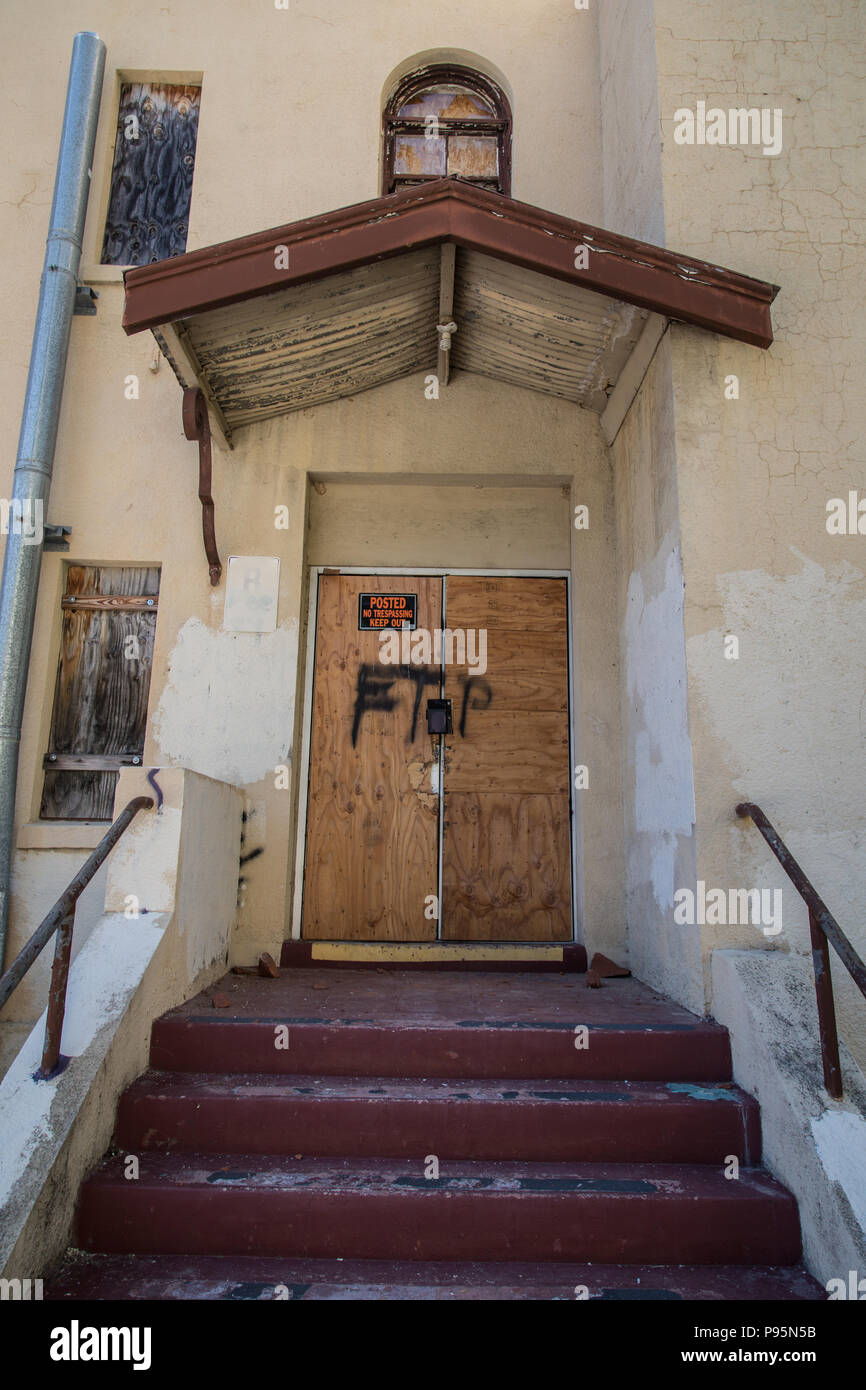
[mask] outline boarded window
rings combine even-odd
[[[384,112],[384,193],[454,175],[484,188],[510,194],[511,113],[505,96],[489,79],[469,69],[432,65],[403,79]]]
[[[197,137],[201,88],[192,86],[151,83],[127,83],[122,85],[102,258],[102,264],[141,265],[184,253],[186,245]]]
[[[160,577],[159,568],[69,566],[63,601],[62,638],[40,814],[41,819],[111,820],[118,768],[142,761]]]

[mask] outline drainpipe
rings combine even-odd
[[[104,43],[95,33],[79,32],[74,39],[60,146],[13,484],[0,597],[0,972],[5,948],[8,918],[18,754],[42,552],[42,526],[48,501],[93,158],[106,51]]]

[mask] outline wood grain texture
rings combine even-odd
[[[560,578],[489,577],[456,575],[447,577],[447,621],[450,628],[502,629],[525,635],[543,631],[564,634],[567,617],[566,579]]]
[[[495,710],[491,708],[471,714],[467,720],[465,737],[448,737],[446,747],[444,784],[447,796],[454,792],[487,791],[520,794],[526,793],[549,794],[568,792],[568,731],[562,712],[513,711]]]
[[[157,609],[127,607],[131,596],[158,595],[160,571],[156,568],[69,566],[66,599],[75,594],[76,604],[64,603],[61,642],[48,755],[111,755],[127,758],[143,754]],[[40,815],[44,819],[110,819],[117,773],[90,768],[79,771],[46,769]],[[97,597],[112,605],[106,608],[92,606]]]
[[[379,632],[358,631],[358,593],[418,593],[418,627],[436,628],[441,622],[441,580],[437,578],[323,574],[320,580],[314,683],[302,933],[305,938],[351,940],[434,940],[437,920],[424,917],[426,897],[437,894],[438,798],[430,791],[434,744],[426,730],[426,692],[438,694],[438,673],[415,670],[413,679],[405,668],[381,664]]]
[[[487,630],[487,669],[481,677],[458,667],[447,668],[445,689],[454,706],[454,733],[446,739],[442,901],[443,937],[454,940],[566,940],[571,938],[571,845],[567,662],[567,600],[565,580],[539,578],[448,576],[446,583],[447,626]]]
[[[488,629],[486,670],[483,675],[475,675],[470,669],[453,666],[446,667],[446,695],[453,700],[456,726],[460,720],[468,727],[474,710],[488,707],[494,711],[568,711],[567,660],[567,637],[564,629],[557,632],[524,632],[515,642],[514,634],[504,629]]]
[[[446,796],[445,833],[443,868],[443,935],[451,940],[532,941],[562,941],[571,939],[571,880],[569,846],[569,795],[501,795],[494,792],[459,793],[451,789]]]
[[[200,104],[200,87],[152,83],[123,83],[121,90],[111,183],[102,254],[102,264],[142,265],[184,253],[186,246]]]

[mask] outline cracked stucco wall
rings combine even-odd
[[[734,821],[733,806],[744,797],[762,805],[862,955],[866,954],[866,881],[862,872],[866,770],[864,739],[866,536],[829,536],[826,502],[863,486],[866,410],[863,332],[863,79],[866,74],[866,36],[860,7],[841,3],[709,4],[658,0],[655,8],[667,244],[781,285],[773,310],[775,341],[767,353],[682,326],[670,328],[675,405],[675,441],[682,533],[690,712],[698,825],[698,875],[710,885],[783,887],[783,932],[769,941],[756,927],[705,927],[703,948],[756,946],[805,952],[808,926],[802,905],[751,824]],[[782,108],[783,152],[772,158],[751,147],[676,145],[672,138],[674,111],[703,99],[710,105]],[[861,1065],[866,1064],[866,1007],[840,965],[834,973],[842,1036]],[[724,659],[724,635],[739,637],[739,660]],[[739,378],[739,399],[725,399],[725,378]]]
[[[675,429],[670,341],[667,333],[662,339],[638,393],[612,446],[616,501],[620,643],[626,673],[622,693],[624,817],[626,868],[626,903],[631,967],[637,975],[701,1014],[704,1005],[699,936],[694,927],[677,925],[673,919],[674,890],[694,878],[695,852],[694,827],[695,815],[687,700],[687,682],[683,619],[683,584],[674,447]]]
[[[602,158],[603,224],[607,229],[656,244],[666,245],[661,170],[661,148],[656,69],[652,57],[655,45],[653,0],[605,0],[594,7],[598,28],[599,41]]]

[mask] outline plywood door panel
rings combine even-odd
[[[567,598],[565,579],[448,576],[446,583],[446,620],[448,628],[487,630],[487,670],[481,673],[449,664],[444,688],[454,704],[454,733],[446,739],[442,890],[443,936],[454,940],[566,940],[571,938],[571,850],[568,723]]]
[[[444,770],[446,797],[453,793],[485,790],[514,794],[547,793],[568,793],[568,738],[567,717],[560,711],[503,710],[492,705],[480,711],[469,710],[464,737],[448,738]]]
[[[438,893],[438,798],[430,786],[435,744],[426,731],[426,696],[438,694],[439,670],[381,664],[379,633],[358,631],[358,595],[363,592],[418,593],[417,625],[431,630],[441,626],[441,580],[437,578],[324,574],[320,577],[314,681],[302,931],[305,938],[352,940],[432,940],[436,937],[437,918],[425,916],[426,900]]]
[[[569,827],[569,794],[551,795],[480,793],[458,793],[451,790],[446,795],[443,888],[445,934],[452,939],[476,939],[506,941],[533,940],[566,940],[571,938]]]
[[[560,579],[511,577],[449,576],[447,580],[447,619],[449,628],[504,629],[527,635],[541,631],[564,633],[567,616],[566,580]]]
[[[488,630],[486,652],[486,670],[483,675],[475,675],[470,671],[456,671],[450,684],[461,701],[454,712],[462,718],[465,693],[468,684],[469,696],[466,723],[471,715],[471,708],[479,708],[495,690],[497,707],[511,710],[568,711],[567,683],[564,676],[567,666],[567,636],[564,627],[559,631],[522,632],[519,643],[514,642],[514,633],[502,628]]]

